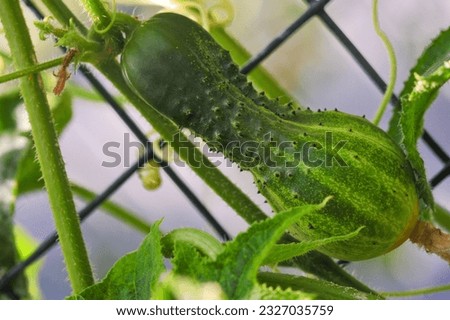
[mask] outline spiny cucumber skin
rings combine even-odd
[[[324,209],[308,216],[291,228],[290,232],[300,240],[311,240],[350,233],[361,227],[365,227],[356,238],[320,247],[319,251],[334,257],[347,260],[360,260],[372,258],[388,252],[405,241],[416,224],[418,216],[418,200],[412,170],[402,151],[386,133],[362,118],[336,111],[315,112],[296,109],[290,105],[281,105],[254,90],[225,51],[199,25],[180,15],[166,13],[156,15],[138,28],[128,42],[122,55],[122,69],[130,86],[141,98],[181,127],[189,128],[208,143],[243,168],[252,172],[259,189],[277,212],[307,203],[319,203],[330,194],[333,198]],[[269,148],[280,144],[285,148],[272,148],[269,152],[272,158],[292,161],[294,157],[305,145],[325,146],[331,135],[334,142],[345,141],[345,145],[337,152],[346,165],[340,165],[334,160],[333,165],[309,166],[304,163],[293,167],[287,167],[282,164],[269,165],[261,160]],[[330,148],[314,149],[310,153],[316,159],[332,159]],[[225,145],[232,144],[248,146],[247,153],[223,150]],[[264,147],[255,150],[249,140]]]

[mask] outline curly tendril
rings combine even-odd
[[[111,20],[107,26],[103,29],[99,29],[95,24],[94,28],[95,32],[99,34],[104,34],[108,32],[113,26],[115,22],[117,13],[117,9],[116,0],[112,0],[112,7],[111,16]]]
[[[381,29],[379,20],[378,11],[378,0],[373,0],[373,6],[372,17],[375,31],[384,44],[388,54],[390,63],[390,72],[389,81],[385,93],[376,113],[373,123],[377,126],[386,110],[388,104],[391,98],[393,93],[396,80],[397,66],[396,58],[394,49],[388,37],[385,32]]]

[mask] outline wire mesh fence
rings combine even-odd
[[[376,71],[366,58],[327,12],[326,7],[332,0],[307,0],[308,8],[294,22],[289,25],[262,50],[256,54],[242,67],[241,72],[247,74],[262,63],[273,53],[281,47],[294,33],[301,32],[304,25],[313,18],[319,19],[325,28],[340,44],[356,62],[373,84],[381,92],[385,92],[386,84],[383,79]],[[86,66],[81,66],[79,70],[88,82],[103,98],[112,108],[135,136],[147,149],[145,154],[135,163],[128,168],[123,173],[91,202],[78,212],[82,221],[86,218],[136,173],[137,169],[149,159],[156,159],[161,163],[153,151],[146,135],[109,91],[96,76],[92,74]],[[163,162],[163,169],[168,176],[192,204],[198,212],[224,240],[232,238],[220,223],[202,202],[202,201],[168,164]],[[7,291],[8,283],[27,268],[31,264],[48,252],[51,247],[57,244],[57,234],[54,232],[47,237],[31,255],[3,275],[0,280],[0,290]],[[442,166],[430,179],[431,186],[435,187],[444,182],[450,176],[450,157],[446,151],[432,136],[426,129],[422,137],[423,141],[439,160]],[[23,1],[39,19],[44,17],[40,10],[30,1]],[[390,103],[395,107],[400,102],[394,94]]]

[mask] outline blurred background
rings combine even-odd
[[[347,52],[317,18],[313,18],[263,63],[276,79],[305,106],[313,108],[338,108],[349,113],[373,117],[382,95]],[[107,168],[102,166],[102,161],[111,161],[102,152],[103,145],[110,141],[123,143],[124,136],[129,130],[107,105],[80,100],[75,102],[73,119],[60,138],[61,146],[70,180],[97,192],[101,192],[124,171],[125,167]],[[380,1],[379,12],[382,27],[394,45],[398,62],[398,78],[395,92],[399,93],[410,69],[426,45],[443,29],[448,27],[450,22],[450,2],[445,0],[425,2],[417,0]],[[355,276],[376,290],[382,291],[415,289],[450,283],[450,271],[448,264],[407,243],[393,252],[375,259],[350,264],[346,268]],[[156,191],[145,190],[136,174],[111,199],[137,213],[149,222],[164,218],[162,229],[168,231],[174,228],[190,226],[213,232],[196,210],[171,181],[162,173],[163,185]],[[236,17],[227,30],[252,53],[257,53],[308,8],[301,0],[267,1],[260,0],[244,1],[233,0]],[[371,0],[333,0],[326,8],[327,12],[384,79],[388,79],[389,64],[384,47],[374,31],[371,16]],[[118,258],[137,247],[144,236],[98,210],[84,222],[83,229],[96,277],[101,278]],[[46,194],[38,192],[20,198],[17,203],[15,219],[39,241],[45,238],[54,228]],[[232,236],[246,228],[246,224],[188,168],[172,167],[191,188]],[[55,247],[45,256],[39,282],[45,299],[62,299],[71,292],[59,247]],[[450,130],[447,122],[450,115],[450,86],[446,84],[426,117],[426,127],[430,133],[445,150],[450,151]],[[221,166],[222,171],[267,212],[271,211],[256,191],[249,173],[240,173],[236,167]],[[421,141],[420,147],[429,179],[441,169],[442,164]],[[36,44],[40,61],[61,55],[51,41],[39,41],[36,33]],[[450,178],[434,189],[436,201],[450,210]],[[134,6],[131,0],[131,5],[121,7],[144,19],[149,17],[161,8],[156,6]],[[152,129],[130,105],[127,110],[146,133]],[[449,299],[449,292],[414,298]],[[87,17],[76,3],[67,1],[87,21]],[[70,80],[85,85],[81,76],[74,75]],[[389,117],[387,113],[381,126],[386,129]],[[77,206],[81,209],[85,204],[77,199]],[[29,13],[30,22],[36,19]],[[135,3],[149,3],[144,0]]]

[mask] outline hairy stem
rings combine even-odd
[[[79,293],[85,288],[93,284],[93,277],[81,231],[78,217],[76,212],[57,137],[42,80],[39,74],[30,74],[26,78],[22,78],[20,82],[21,91],[29,117],[37,154],[48,193],[55,223],[67,269],[74,293]],[[20,5],[18,0],[3,1],[0,7],[0,17],[11,52],[15,68],[19,69],[32,67],[37,63],[35,53]]]
[[[58,58],[46,62],[30,66],[31,67],[24,68],[20,70],[0,76],[0,83],[2,83],[17,79],[25,76],[31,74],[37,73],[44,70],[60,65],[64,59],[64,57],[60,57],[62,58]]]
[[[111,24],[112,18],[110,13],[104,5],[104,2],[100,0],[82,0],[83,5],[93,22],[95,26],[98,30],[105,30],[109,28]]]

